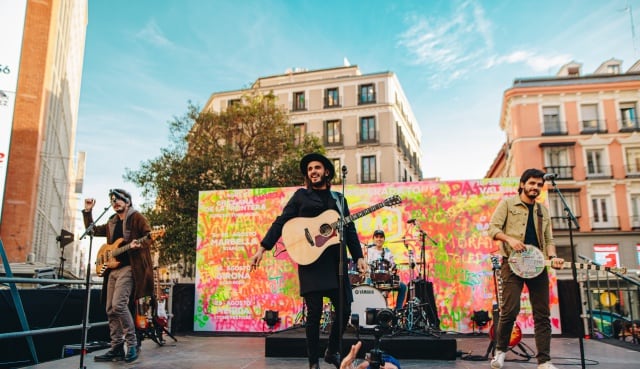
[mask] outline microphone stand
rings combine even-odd
[[[345,307],[345,287],[344,283],[345,273],[344,275],[345,262],[344,257],[346,253],[345,226],[345,216],[344,212],[345,206],[345,186],[346,180],[347,168],[344,164],[342,167],[342,194],[339,214],[340,218],[338,227],[340,243],[339,270],[338,274],[339,282],[339,291],[337,321],[339,331],[338,340],[338,351],[342,359],[343,352],[343,331],[344,319],[343,314]]]
[[[86,353],[86,344],[88,332],[88,326],[90,306],[90,287],[91,265],[91,252],[95,226],[97,221],[104,216],[108,209],[109,211],[110,206],[106,206],[103,211],[86,229],[82,236],[79,237],[79,241],[83,239],[89,234],[89,248],[86,271],[85,290],[85,300],[82,327],[82,334],[79,369],[85,369],[84,360]]]
[[[581,314],[582,304],[577,277],[576,258],[575,246],[573,240],[573,225],[579,230],[579,225],[577,220],[555,182],[555,178],[551,176],[551,182],[554,190],[560,199],[563,205],[569,232],[569,239],[571,251],[572,265],[572,275],[574,284],[577,288],[576,299],[577,306],[580,311],[577,312],[579,317]],[[584,331],[583,325],[578,325],[578,333],[581,364],[581,368],[585,369],[584,345],[583,341]]]

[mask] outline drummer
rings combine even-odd
[[[375,261],[383,259],[388,261],[389,265],[389,272],[396,271],[396,267],[393,255],[390,249],[384,247],[385,239],[385,232],[379,229],[374,231],[373,235],[373,239],[375,246],[368,250],[368,263],[371,267]],[[403,308],[407,290],[407,286],[400,279],[398,287],[398,292],[395,309],[398,310]],[[389,274],[390,282],[391,283],[392,276]],[[376,271],[372,270],[369,272],[373,273]]]

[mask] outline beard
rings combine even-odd
[[[324,176],[322,176],[320,180],[318,182],[314,182],[309,179],[312,188],[320,188],[326,186],[324,185],[328,185],[328,177]]]

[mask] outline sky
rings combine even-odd
[[[259,77],[281,74],[290,68],[321,69],[343,66],[345,58],[365,74],[389,71],[396,73],[422,132],[421,145],[423,177],[445,180],[479,179],[484,177],[506,138],[499,125],[503,94],[517,78],[554,76],[563,64],[573,61],[582,63],[582,74],[591,74],[604,62],[612,58],[623,60],[622,70],[626,72],[640,57],[636,27],[640,27],[640,0],[458,0],[370,1],[252,0],[221,1],[201,0],[89,0],[88,20],[77,133],[76,151],[86,151],[87,157],[83,196],[97,198],[96,208],[108,206],[108,189],[123,188],[132,191],[135,207],[153,199],[143,199],[140,190],[122,178],[127,169],[139,170],[142,163],[159,156],[161,148],[170,146],[168,122],[184,114],[190,101],[202,108],[212,93],[249,87]]]

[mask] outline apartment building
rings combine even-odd
[[[309,71],[298,69],[279,75],[258,78],[251,87],[265,93],[272,91],[277,98],[279,104],[289,112],[290,121],[299,137],[309,133],[321,138],[327,152],[327,157],[333,160],[336,169],[346,165],[348,169],[346,184],[374,183],[408,181],[418,181],[422,179],[420,146],[421,132],[410,105],[394,72],[363,74],[357,66],[348,66]],[[232,104],[239,102],[240,98],[247,90],[212,93],[203,110],[222,111]]]
[[[623,73],[621,60],[612,59],[603,63],[594,73],[586,75],[581,74],[581,64],[572,62],[562,67],[555,77],[515,79],[512,87],[504,92],[500,125],[506,136],[506,141],[485,177],[518,177],[527,168],[536,167],[558,175],[555,183],[560,194],[548,180],[548,199],[559,256],[571,261],[570,235],[563,197],[578,223],[578,229],[571,225],[576,254],[603,264],[638,270],[640,255],[640,123],[637,112],[640,96],[640,61]],[[564,277],[571,276],[567,270],[558,275]]]
[[[6,165],[5,189],[0,202],[1,217],[0,235],[10,262],[24,262],[28,260],[54,266],[59,265],[62,250],[57,239],[63,230],[75,232],[76,218],[79,214],[77,203],[81,185],[78,181],[78,165],[82,166],[82,156],[76,159],[74,150],[86,31],[88,19],[88,5],[86,0],[73,1],[51,0],[17,0],[12,2],[5,2],[10,9],[2,10],[19,12],[23,16],[15,17],[14,32],[3,33],[3,38],[13,38],[11,42],[15,49],[2,51],[16,53],[19,63],[10,67],[17,81],[16,88],[4,94],[9,102],[1,107],[12,106],[0,118],[7,117],[6,133],[10,140],[7,153],[0,149]],[[84,263],[73,250],[77,245],[69,244],[65,252],[66,269],[76,272]],[[76,263],[76,268],[71,267],[71,262]]]

